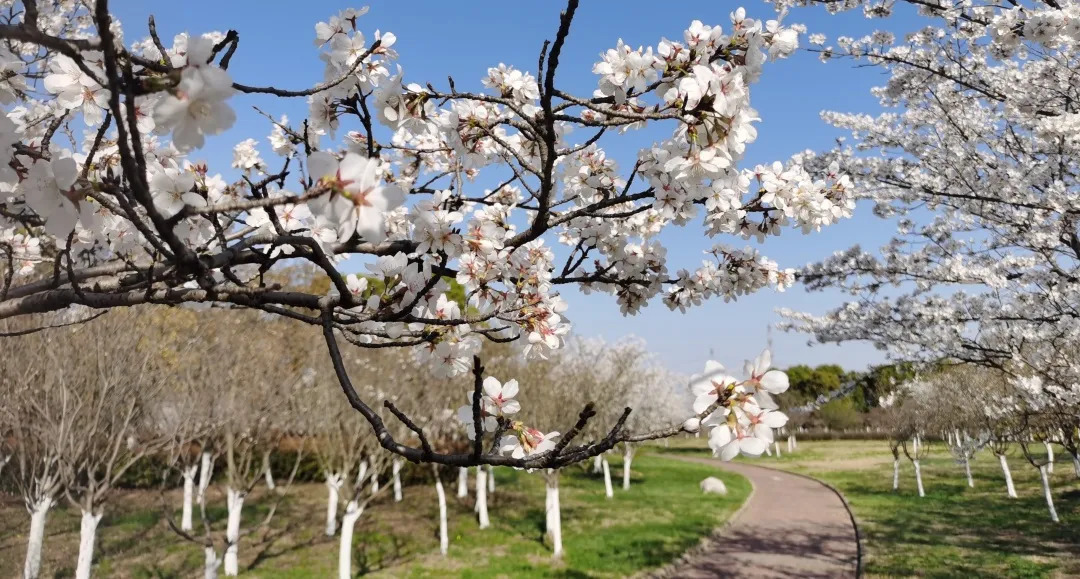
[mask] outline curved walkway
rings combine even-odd
[[[680,460],[710,464],[750,479],[754,489],[748,500],[724,527],[678,562],[659,572],[659,576],[685,578],[848,578],[857,576],[859,553],[857,531],[845,502],[833,489],[811,478],[768,468],[704,458],[676,457]]]

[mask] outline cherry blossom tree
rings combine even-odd
[[[462,467],[475,464],[554,469],[604,453],[619,444],[686,431],[682,423],[646,434],[625,429],[626,410],[597,439],[572,445],[595,413],[586,405],[552,449],[521,454],[482,441],[482,349],[487,342],[523,341],[522,356],[541,357],[561,346],[570,326],[557,288],[571,286],[612,295],[628,315],[657,299],[680,311],[713,297],[731,299],[764,288],[786,289],[795,277],[752,247],[710,246],[699,269],[670,271],[660,231],[701,218],[706,236],[766,239],[791,228],[811,232],[849,215],[854,207],[848,179],[836,171],[815,180],[800,159],[748,169],[738,164],[757,134],[750,90],[771,59],[787,57],[797,46],[801,27],[752,18],[738,8],[723,27],[694,22],[677,39],[635,49],[621,40],[593,66],[598,86],[592,95],[576,96],[559,89],[557,75],[579,2],[568,0],[552,41],[541,46],[536,69],[499,65],[483,75],[481,91],[460,90],[452,78],[444,84],[408,82],[397,65],[392,32],[366,33],[365,10],[346,10],[315,26],[315,42],[327,79],[313,87],[294,89],[233,77],[228,64],[244,55],[238,31],[180,34],[167,46],[150,20],[148,38],[129,39],[104,0],[91,2],[22,0],[11,5],[2,36],[0,102],[10,107],[0,120],[0,320],[61,311],[77,322],[96,310],[157,304],[257,310],[319,328],[347,403],[365,418],[382,448],[406,460]],[[471,452],[447,454],[433,450],[415,420],[409,430],[419,445],[403,444],[353,384],[339,344],[342,340],[361,348],[408,348],[444,376],[474,375],[474,445]],[[249,94],[308,99],[309,115],[300,122],[267,114],[271,159],[261,156],[258,140],[247,138],[235,146],[233,159],[198,160],[198,149],[234,124],[235,110]],[[641,148],[632,166],[621,168],[604,150],[608,142],[649,124],[670,126],[670,137]],[[317,268],[324,290],[298,288],[271,281],[273,273],[298,262]],[[465,305],[448,299],[449,279],[466,291]],[[370,273],[344,274],[342,261],[351,257]],[[717,392],[720,406],[746,397]],[[528,430],[506,432],[528,444]],[[226,162],[241,178],[225,181]]]
[[[856,195],[873,203],[875,212],[897,228],[893,238],[875,252],[855,245],[799,273],[810,289],[837,288],[853,296],[849,302],[822,316],[790,313],[789,327],[814,333],[821,341],[870,340],[897,358],[925,362],[945,360],[979,364],[1018,378],[1039,377],[1060,421],[1046,435],[1068,448],[1075,448],[1079,415],[1073,411],[1080,382],[1076,314],[1080,252],[1077,183],[1077,98],[1080,88],[1074,73],[1077,41],[1080,36],[1080,4],[1070,0],[1019,0],[1001,3],[981,0],[812,2],[780,0],[781,5],[820,3],[837,10],[861,7],[873,19],[904,10],[917,13],[926,25],[902,37],[883,30],[861,38],[813,36],[824,59],[849,59],[887,71],[887,82],[873,91],[885,111],[875,115],[829,112],[822,115],[828,123],[851,134],[851,139],[805,163],[816,176],[838,170],[854,179]]]

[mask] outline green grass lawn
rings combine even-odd
[[[1043,498],[1037,471],[1017,453],[1009,459],[1019,499],[1007,499],[1004,480],[997,458],[988,451],[980,452],[972,463],[975,487],[968,489],[961,464],[955,463],[944,444],[932,444],[929,457],[921,462],[927,497],[918,498],[913,468],[902,454],[900,492],[892,492],[892,456],[885,441],[801,441],[795,454],[746,461],[806,474],[830,483],[843,493],[857,517],[864,542],[864,568],[868,577],[1055,577],[1080,575],[1080,485],[1068,456],[1060,456],[1052,477],[1053,497],[1062,523],[1051,523]]]
[[[612,456],[615,498],[605,499],[602,479],[579,467],[566,469],[561,480],[564,557],[554,562],[543,536],[544,483],[542,475],[498,468],[496,492],[488,499],[492,528],[479,531],[472,510],[473,500],[455,498],[456,481],[448,481],[450,547],[448,557],[438,555],[436,498],[432,485],[406,486],[402,504],[382,496],[357,523],[354,547],[354,572],[373,577],[615,577],[665,565],[698,542],[742,504],[751,489],[747,480],[712,468],[644,454],[633,461],[631,490],[621,491],[621,459]],[[203,554],[198,546],[181,541],[163,525],[157,493],[139,491],[120,494],[101,524],[95,574],[101,577],[166,578],[200,576]],[[282,506],[268,531],[241,539],[241,576],[273,579],[335,576],[337,567],[338,539],[323,536],[326,488],[318,484],[298,485]],[[58,507],[49,515],[44,552],[45,578],[72,575],[78,543],[78,513]],[[0,577],[17,576],[22,566],[28,517],[18,502],[6,499],[0,507]],[[702,495],[697,484],[708,475],[723,478],[730,492],[728,496]],[[256,494],[245,506],[245,524],[256,521],[267,509],[267,501]],[[224,518],[223,498],[212,494],[211,518]]]

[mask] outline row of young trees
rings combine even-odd
[[[183,487],[179,520],[172,518],[177,505],[163,502],[164,517],[178,536],[204,549],[206,577],[238,573],[242,537],[268,526],[291,487],[301,462],[315,460],[327,489],[325,534],[340,537],[339,573],[351,577],[354,527],[371,500],[392,491],[395,503],[403,500],[402,477],[405,461],[384,450],[366,422],[340,400],[333,373],[320,348],[308,346],[315,338],[307,327],[243,312],[226,314],[183,310],[119,311],[82,325],[8,338],[6,353],[26,361],[31,371],[0,376],[6,396],[0,406],[0,461],[7,465],[0,473],[3,488],[21,497],[31,518],[24,577],[39,577],[47,514],[62,499],[83,513],[76,577],[90,577],[98,526],[126,472],[140,464],[164,465],[160,478],[161,488]],[[685,381],[669,375],[651,362],[640,341],[613,343],[576,340],[541,363],[525,364],[511,346],[495,348],[486,364],[489,371],[518,375],[525,386],[547,384],[560,398],[537,395],[537,388],[523,388],[520,397],[530,424],[554,424],[578,418],[568,414],[593,400],[600,416],[617,415],[628,402],[641,407],[630,427],[652,428],[676,421],[685,411],[686,400],[676,394]],[[468,380],[439,379],[407,353],[356,350],[343,358],[357,379],[354,386],[368,398],[383,401],[386,418],[405,411],[423,422],[426,442],[441,451],[463,450],[471,445],[451,407],[427,412],[469,388]],[[440,550],[449,549],[444,481],[458,477],[458,497],[469,494],[466,468],[429,465],[439,502]],[[559,469],[546,469],[548,529],[555,557],[563,551],[558,489]],[[481,529],[490,525],[486,495],[495,489],[490,467],[477,467],[476,506]],[[258,523],[242,529],[244,503],[264,482],[268,512]],[[224,521],[211,520],[206,511],[212,496],[224,496],[227,515]],[[629,485],[631,448],[627,446],[623,488]],[[403,420],[395,438],[417,436]],[[497,385],[508,400],[514,397],[510,381]],[[287,458],[276,471],[271,470],[270,455]],[[260,341],[237,339],[259,329]],[[19,333],[17,325],[7,324],[7,333]],[[210,495],[213,484],[222,492]]]
[[[1061,445],[1071,458],[1075,475],[1080,478],[1080,457],[1068,431],[1076,427],[1074,418],[1080,407],[1064,408],[1057,404],[1047,404],[1050,399],[1037,379],[1015,381],[1008,374],[974,365],[959,365],[941,369],[927,376],[903,384],[895,391],[882,399],[875,415],[890,435],[890,448],[894,458],[893,489],[898,490],[901,453],[912,463],[919,496],[925,496],[920,461],[926,457],[932,439],[941,440],[963,470],[969,487],[975,486],[970,464],[979,450],[988,449],[999,461],[1007,497],[1018,498],[1008,460],[1010,449],[1018,449],[1026,461],[1039,473],[1043,493],[1051,520],[1058,523],[1050,482],[1055,460],[1054,445]]]

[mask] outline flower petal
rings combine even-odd
[[[498,379],[492,376],[488,376],[484,380],[482,385],[484,393],[493,398],[498,398],[502,393],[502,386]]]
[[[761,386],[767,391],[774,394],[779,394],[785,392],[789,387],[789,378],[785,372],[778,370],[770,370],[763,375],[760,379]]]

